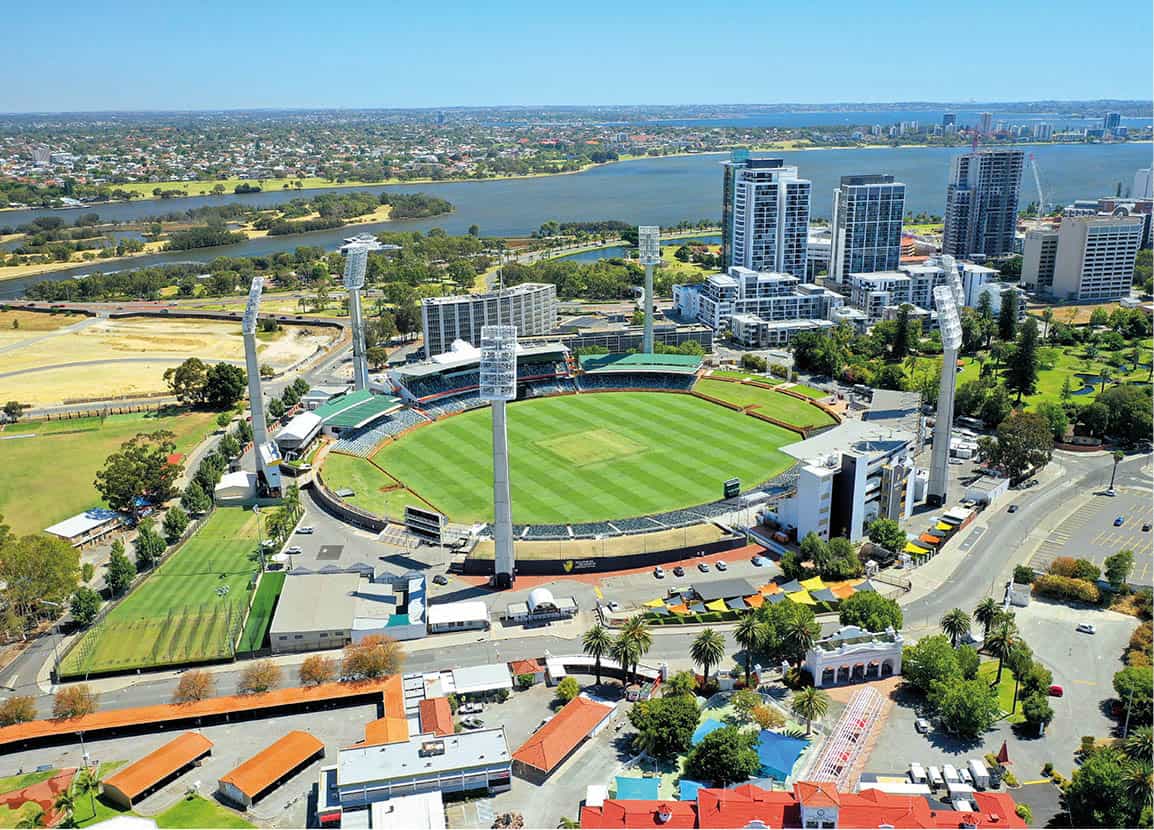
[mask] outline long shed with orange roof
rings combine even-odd
[[[221,798],[246,809],[262,797],[270,792],[319,756],[323,756],[325,752],[324,743],[307,732],[293,730],[230,772],[220,778],[218,791]]]
[[[110,801],[127,809],[131,808],[134,804],[181,774],[211,752],[213,744],[209,739],[196,732],[187,732],[177,737],[130,765],[118,771],[103,782],[103,795]]]

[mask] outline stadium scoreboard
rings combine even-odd
[[[404,523],[406,530],[424,540],[437,545],[441,545],[446,518],[443,514],[406,504],[404,516]]]
[[[729,499],[737,497],[740,493],[740,478],[732,478],[724,481],[724,498]]]

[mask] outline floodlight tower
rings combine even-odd
[[[950,287],[954,297],[955,305],[959,310],[965,306],[964,295],[964,290],[960,272],[955,259],[952,255],[942,255],[941,261],[946,273],[946,284]]]
[[[280,458],[276,445],[269,437],[262,391],[256,340],[257,320],[263,288],[263,277],[256,277],[252,280],[242,324],[253,439],[253,451],[258,491],[265,495],[279,496],[281,491]]]
[[[638,244],[640,261],[645,270],[643,306],[644,312],[642,353],[652,354],[654,350],[653,317],[654,313],[653,278],[654,267],[660,262],[660,228],[656,226],[638,226]]]
[[[515,575],[506,420],[506,403],[516,398],[517,361],[516,357],[517,333],[515,326],[501,325],[482,326],[480,372],[480,398],[491,402],[493,436],[494,539],[495,543],[494,568],[494,586],[500,590],[512,587]]]
[[[927,496],[930,503],[934,505],[944,504],[947,498],[950,448],[954,409],[958,352],[962,343],[962,331],[954,287],[943,285],[933,289],[934,300],[937,310],[943,350],[943,359],[936,418],[934,426],[930,473]]]
[[[349,308],[352,333],[353,365],[354,390],[361,391],[369,389],[369,381],[361,301],[361,291],[364,287],[368,250],[366,245],[354,244],[348,246],[343,280],[344,286],[348,292]]]

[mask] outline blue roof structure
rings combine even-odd
[[[679,783],[679,800],[692,802],[697,800],[698,790],[705,785],[698,782],[682,778]]]
[[[790,737],[773,731],[764,730],[759,734],[757,749],[759,759],[762,765],[762,775],[783,782],[789,777],[798,758],[808,744],[807,739]]]
[[[697,727],[693,734],[691,743],[695,746],[699,744],[705,737],[714,731],[723,728],[725,724],[715,719],[710,718],[706,720]]]
[[[660,778],[641,778],[622,776],[616,776],[616,800],[637,800],[654,801],[658,799]]]

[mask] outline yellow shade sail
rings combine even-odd
[[[799,591],[797,592],[786,594],[788,600],[796,603],[810,605],[816,605],[817,603],[809,593],[808,591]]]

